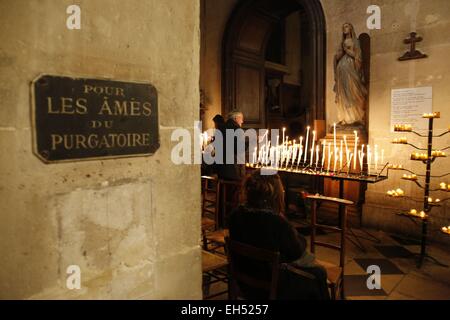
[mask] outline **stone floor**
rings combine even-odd
[[[368,239],[358,238],[365,249],[365,252],[348,240],[347,245],[345,272],[345,295],[348,300],[407,300],[411,299],[418,300],[450,300],[450,267],[442,267],[427,259],[419,270],[416,265],[417,259],[412,255],[420,252],[420,246],[417,242],[392,235],[380,231],[364,230],[377,238],[380,242],[372,240],[361,230],[354,230],[355,234]],[[428,248],[428,254],[442,263],[450,266],[450,249],[432,243]],[[368,265],[379,265],[381,272],[381,289],[368,290],[367,285],[369,275],[366,271]],[[317,247],[316,256],[321,260],[338,263],[338,252],[325,248]],[[324,241],[337,241],[339,235],[335,233],[322,233],[317,239]],[[214,293],[227,287],[225,283],[215,283],[211,287],[209,292]],[[299,229],[300,233],[304,234],[308,240],[308,230]],[[227,299],[227,295],[223,294],[214,299]]]

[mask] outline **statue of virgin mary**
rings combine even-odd
[[[352,24],[346,22],[342,28],[342,39],[334,59],[335,83],[334,90],[336,94],[336,100],[338,115],[338,124],[343,125],[364,125],[365,121],[365,110],[366,100],[368,92],[365,86],[362,65],[362,57],[360,45]]]

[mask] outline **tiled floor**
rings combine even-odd
[[[397,236],[392,236],[380,231],[367,230],[381,241],[378,243],[364,239],[359,239],[367,251],[364,252],[349,241],[347,241],[347,247],[345,273],[345,295],[348,300],[378,300],[382,299],[405,300],[411,299],[424,300],[450,300],[450,267],[446,268],[438,265],[427,259],[419,270],[416,265],[417,260],[414,255],[420,252],[420,246],[413,241],[408,241]],[[428,248],[428,254],[446,265],[450,265],[450,249],[432,243]],[[367,285],[369,275],[366,271],[369,265],[379,265],[381,272],[381,289],[368,290]],[[321,260],[338,263],[338,253],[330,249],[318,247],[315,255]],[[318,236],[318,240],[327,241],[338,240],[338,234],[326,233]],[[211,288],[211,292],[224,289],[224,284],[217,284]],[[215,299],[227,299],[226,294]],[[359,230],[355,230],[356,234],[362,234]]]

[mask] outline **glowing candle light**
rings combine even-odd
[[[368,171],[368,175],[370,175],[370,170],[371,170],[370,166],[371,166],[372,155],[370,145],[367,145],[367,159]]]
[[[313,131],[312,141],[311,156],[310,161],[310,165],[311,167],[313,163],[315,143],[316,133],[317,132]]]
[[[283,128],[283,137],[282,135],[283,141],[282,139],[283,146],[285,142],[285,134],[286,128]]]
[[[307,157],[308,145],[309,136],[310,126],[307,127],[307,132],[305,144],[304,155],[304,163],[306,164]]]

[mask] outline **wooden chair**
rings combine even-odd
[[[214,226],[214,229],[218,229],[219,201],[220,189],[220,185],[219,181],[217,177],[209,176],[201,176],[202,184],[202,229],[207,229]]]
[[[275,252],[259,248],[236,241],[231,240],[229,237],[225,237],[226,249],[229,266],[229,281],[230,299],[235,300],[242,297],[238,286],[238,282],[255,289],[261,290],[268,293],[268,298],[272,300],[276,299],[278,284],[280,261],[280,256],[279,252]],[[269,264],[271,271],[270,279],[266,280],[260,279],[249,273],[244,272],[237,267],[236,260],[240,257],[244,257],[249,258],[257,262]]]
[[[203,249],[208,250],[208,243],[207,234],[214,231],[218,229],[219,221],[219,207],[220,185],[218,177],[208,176],[201,176],[202,186],[202,218],[201,222],[202,238],[202,243]]]
[[[210,232],[206,231],[204,234],[203,248],[206,250],[210,250],[215,251],[219,248],[223,248],[225,245],[225,239],[228,235],[228,230],[226,225],[226,221],[231,211],[238,207],[239,203],[239,195],[241,188],[241,183],[238,181],[226,180],[220,179],[218,182],[218,187],[217,187],[220,192],[220,203],[221,201],[220,215],[218,209],[215,211],[217,212],[216,219],[216,229]],[[232,188],[234,193],[230,200],[228,195]]]
[[[221,282],[228,284],[228,276],[227,271],[223,270],[228,264],[227,259],[220,255],[216,254],[203,250],[202,251],[202,263],[203,285],[203,299],[210,299],[224,294],[228,292],[228,285],[226,290],[219,291],[213,294],[209,294],[211,284]]]
[[[316,245],[325,247],[339,251],[339,266],[328,262],[318,260],[316,261],[325,268],[327,272],[327,278],[328,286],[331,292],[331,298],[335,299],[339,297],[344,300],[344,277],[345,255],[345,243],[347,219],[347,205],[353,205],[353,202],[345,199],[327,197],[319,195],[310,195],[306,197],[312,201],[311,226],[311,252],[315,254],[315,247]],[[331,202],[339,205],[339,224],[337,227],[320,224],[317,224],[317,207],[320,202]],[[329,243],[316,240],[316,229],[318,226],[322,229],[341,233],[340,234],[340,241],[339,245]]]
[[[241,181],[228,180],[220,179],[219,183],[221,192],[221,210],[220,223],[219,228],[227,228],[226,222],[228,217],[231,212],[239,206],[239,200],[240,202],[239,196],[241,191],[242,185]],[[232,192],[231,196],[228,195]]]

